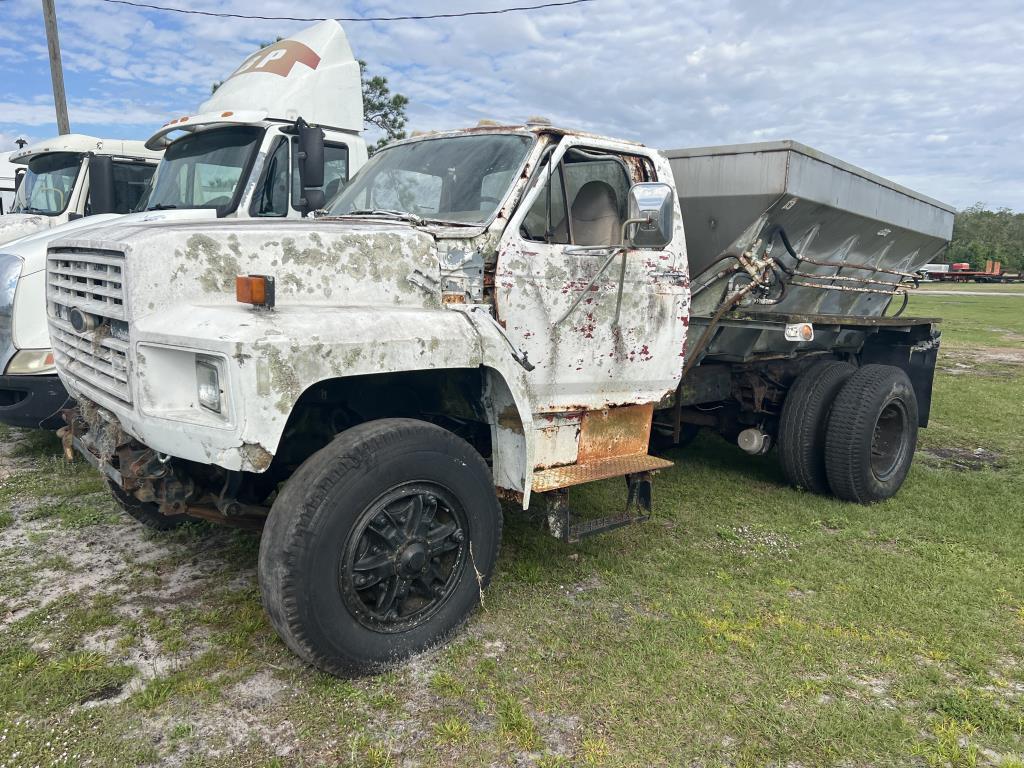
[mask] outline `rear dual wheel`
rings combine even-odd
[[[826,431],[832,406],[840,390],[857,369],[852,364],[836,360],[825,360],[815,364],[798,377],[785,398],[779,424],[778,439],[780,463],[784,474],[790,483],[817,494],[828,494],[830,490],[825,462]]]
[[[832,494],[841,499],[861,503],[872,503],[892,497],[903,484],[912,462],[918,434],[918,413],[916,397],[911,382],[904,371],[893,366],[869,364],[858,369],[847,363],[831,360],[814,365],[799,377],[787,396],[779,424],[779,454],[783,472],[792,484],[820,494]]]
[[[912,384],[904,371],[896,367],[872,364],[864,366],[853,375],[838,394],[831,410],[826,435],[825,460],[830,488],[838,498],[859,503],[872,503],[892,497],[902,485],[910,469],[918,437],[918,406]]]

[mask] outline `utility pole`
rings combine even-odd
[[[42,0],[43,13],[48,45],[52,84],[56,113],[58,131],[60,135],[70,134],[70,128],[65,93],[55,5],[53,0]]]

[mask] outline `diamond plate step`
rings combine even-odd
[[[532,490],[538,493],[582,484],[593,481],[668,468],[673,466],[673,462],[654,456],[643,454],[637,454],[628,456],[616,457],[594,460],[586,463],[562,466],[536,472],[533,477]]]

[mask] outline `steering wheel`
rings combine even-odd
[[[65,207],[65,192],[61,189],[50,186],[46,187],[40,187],[36,186],[33,190],[30,197],[34,196],[38,192],[46,193],[49,192],[55,193],[59,198],[60,203],[57,210],[63,210]]]

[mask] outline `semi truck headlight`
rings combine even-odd
[[[6,375],[38,375],[54,373],[55,369],[52,349],[24,349],[16,352],[7,366]]]
[[[219,382],[219,373],[215,364],[202,360],[196,360],[197,391],[198,399],[201,406],[217,413],[221,413],[221,392]]]

